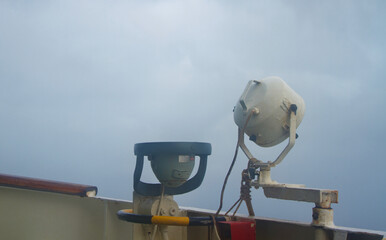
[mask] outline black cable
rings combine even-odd
[[[215,216],[219,216],[218,215],[222,208],[223,202],[223,198],[226,185],[231,172],[235,163],[237,157],[239,146],[239,141],[238,139],[233,159],[230,167],[224,181],[221,193],[220,202],[219,208],[218,209],[215,215]]]
[[[238,135],[238,139],[234,155],[231,165],[225,178],[224,181],[221,193],[220,202],[220,204],[215,216],[219,216],[218,215],[222,208],[223,202],[224,193],[227,182],[232,170],[235,163],[237,157],[238,151],[240,144],[241,138],[244,137],[244,132],[247,125],[251,117],[255,112],[253,109],[249,114],[247,119],[240,133],[240,129]]]

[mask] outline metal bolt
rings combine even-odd
[[[176,214],[176,209],[174,208],[170,208],[169,213],[172,217],[173,216]]]
[[[166,215],[166,211],[162,208],[161,207],[160,214],[161,215]]]

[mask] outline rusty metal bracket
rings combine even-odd
[[[263,187],[265,196],[269,198],[273,198],[287,200],[291,200],[307,202],[311,202],[315,203],[317,207],[322,208],[331,208],[331,203],[338,203],[338,191],[334,190],[318,189],[297,187],[285,186],[272,186],[268,187]]]
[[[282,186],[279,184],[267,187],[263,187],[265,196],[269,198],[273,198],[287,200],[291,200],[307,202],[311,202],[315,203],[315,208],[313,208],[312,221],[312,225],[317,226],[330,227],[334,227],[333,218],[333,210],[330,205],[333,203],[338,203],[338,190],[319,189],[307,188],[302,187]]]

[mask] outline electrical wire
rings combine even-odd
[[[235,164],[238,153],[238,151],[240,144],[241,138],[244,137],[244,132],[247,125],[250,119],[255,112],[253,109],[249,114],[245,123],[241,131],[238,135],[238,139],[232,162],[226,176],[224,180],[223,186],[221,192],[220,202],[219,207],[215,215],[216,217],[219,214],[222,208],[223,204],[223,199],[226,185],[229,177],[232,171],[234,164]]]
[[[157,216],[161,215],[160,214],[161,206],[164,195],[164,190],[165,188],[163,184],[162,183],[162,187],[161,194],[157,210],[156,215]],[[158,229],[158,224],[156,224],[155,226],[154,224],[153,230],[152,237],[151,235],[151,240],[154,240],[156,235],[156,233]]]
[[[224,181],[221,193],[220,202],[220,204],[215,216],[219,216],[218,215],[222,208],[223,202],[224,193],[227,182],[229,177],[231,173],[236,160],[238,154],[238,150],[240,145],[241,137],[243,137],[244,132],[247,125],[250,119],[254,112],[253,109],[249,114],[247,119],[242,129],[241,133],[238,134],[238,139],[234,155],[232,162],[225,178]]]
[[[212,215],[211,217],[213,221],[213,223],[214,229],[213,229],[217,238],[221,240],[220,236],[219,236],[217,228],[216,217]]]
[[[216,217],[219,214],[222,208],[223,204],[223,200],[225,188],[229,177],[235,163],[237,157],[239,146],[239,142],[238,140],[234,155],[232,162],[229,169],[228,170],[227,174],[224,180],[223,186],[221,191],[220,204],[218,209],[215,215]]]

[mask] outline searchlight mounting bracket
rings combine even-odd
[[[262,186],[266,197],[285,200],[290,200],[307,202],[311,202],[315,203],[312,216],[312,225],[317,226],[333,227],[333,210],[331,207],[331,203],[338,203],[338,191],[334,190],[306,188],[304,184],[295,184],[279,183],[271,179],[271,168],[282,162],[285,157],[293,147],[297,138],[296,129],[296,115],[297,105],[291,104],[289,111],[289,124],[288,128],[289,134],[289,140],[287,145],[276,159],[274,162],[264,162],[255,158],[246,146],[244,142],[244,134],[243,130],[239,128],[239,145],[249,160],[248,164],[248,168],[246,172],[249,174],[249,184],[257,189]],[[253,208],[249,205],[250,201],[246,201],[249,213],[252,217],[254,215]],[[255,111],[256,116],[260,111]],[[256,180],[253,179],[257,176]]]

